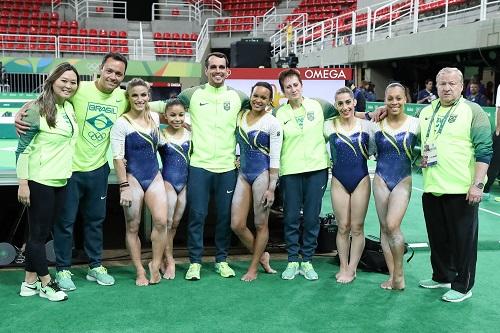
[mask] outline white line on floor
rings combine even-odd
[[[496,212],[491,211],[487,209],[483,208],[480,207],[479,210],[489,213],[496,216],[500,217],[500,214]],[[424,192],[424,190],[413,186],[412,188],[419,191]]]
[[[422,243],[409,243],[408,246],[412,248],[427,248],[429,247],[428,243],[424,242]]]

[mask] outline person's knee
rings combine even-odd
[[[232,222],[231,225],[231,229],[235,234],[240,235],[244,233],[247,228],[245,224],[245,223],[239,221],[237,222]]]
[[[140,224],[135,222],[128,222],[127,225],[126,229],[127,233],[134,234],[138,234],[139,230]]]
[[[354,237],[359,237],[363,235],[364,233],[363,226],[352,226],[351,229],[351,235]]]
[[[350,231],[351,233],[351,228],[350,224],[346,223],[347,224],[339,224],[338,227],[337,233],[343,236],[349,235]]]

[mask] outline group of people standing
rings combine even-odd
[[[294,69],[283,70],[278,82],[288,102],[277,108],[274,116],[267,112],[274,96],[272,87],[267,82],[258,82],[251,88],[250,97],[224,84],[230,69],[224,53],[210,53],[204,63],[208,83],[185,90],[174,100],[151,102],[147,83],[140,79],[131,79],[125,91],[117,89],[124,77],[127,63],[123,56],[111,53],[105,56],[101,66],[101,77],[95,82],[78,82],[75,68],[58,66],[44,85],[52,95],[65,94],[52,100],[58,119],[66,113],[71,121],[49,122],[40,99],[16,117],[16,126],[22,133],[18,150],[19,201],[29,206],[30,232],[28,247],[36,246],[50,234],[53,220],[57,271],[55,281],[49,277],[43,249],[27,252],[27,262],[25,279],[21,287],[21,296],[41,295],[55,301],[67,299],[66,291],[76,289],[69,269],[71,262],[72,228],[79,206],[84,220],[85,248],[90,260],[87,278],[102,285],[113,285],[114,279],[101,264],[103,210],[96,209],[95,205],[105,203],[108,171],[105,154],[110,142],[126,221],[126,243],[136,270],[136,286],[158,283],[175,277],[175,263],[172,252],[173,236],[184,211],[188,207],[188,244],[190,264],[185,276],[187,280],[200,280],[204,228],[210,196],[214,195],[217,220],[215,230],[215,271],[223,277],[236,276],[227,262],[231,228],[252,254],[250,266],[241,279],[246,282],[256,279],[259,265],[268,273],[277,273],[270,265],[270,255],[265,250],[268,239],[268,217],[279,178],[284,206],[284,235],[287,246],[288,264],[280,277],[289,281],[299,274],[311,281],[319,278],[311,262],[316,248],[322,199],[328,182],[328,167],[332,166],[331,195],[339,229],[336,239],[341,267],[335,278],[340,284],[355,280],[357,267],[364,245],[363,227],[371,189],[367,166],[369,155],[377,154],[377,166],[373,189],[381,228],[382,244],[390,275],[381,288],[404,290],[403,258],[404,242],[400,227],[411,194],[411,167],[416,141],[420,137],[424,145],[424,205],[434,274],[431,280],[421,282],[422,287],[433,288],[450,283],[454,293],[444,300],[459,301],[469,297],[473,282],[477,236],[477,203],[491,153],[491,140],[487,120],[475,105],[465,102],[457,89],[464,81],[457,69],[444,69],[437,75],[439,100],[421,113],[433,115],[415,119],[404,114],[405,90],[399,83],[390,84],[385,91],[386,109],[372,114],[355,112],[356,100],[350,88],[340,88],[334,95],[334,103],[303,97],[301,73]],[[152,239],[153,257],[149,265],[149,280],[142,263],[138,230],[143,202],[151,210],[153,221]],[[45,183],[54,194],[53,213],[41,223],[31,217],[39,214],[41,197],[30,196],[24,182],[31,186]],[[45,164],[34,157],[44,155],[44,162],[62,157],[73,156],[73,167],[67,163],[64,170],[50,169],[54,174],[38,173],[40,166],[27,169],[26,164]],[[43,136],[60,140],[63,134],[65,151],[45,155],[40,141]],[[456,145],[455,154],[460,153],[462,166],[449,170],[447,145]],[[454,205],[457,221],[436,214],[448,204]],[[247,227],[246,220],[251,206],[254,212],[255,236]],[[71,84],[65,81],[58,90],[61,72],[71,74]],[[160,131],[158,114],[163,114],[169,127]],[[450,134],[458,124],[463,133],[459,138]],[[462,237],[469,230],[475,226],[476,237]],[[386,117],[375,124],[364,118],[379,118],[379,114]],[[190,126],[183,125],[186,111],[190,114]],[[161,171],[156,156],[158,151],[163,163]],[[37,128],[35,118],[48,124]],[[53,133],[62,124],[64,134]],[[236,159],[235,148],[238,142],[240,156]],[[454,183],[451,193],[446,181]],[[326,146],[326,140],[330,145],[330,159]],[[450,252],[457,257],[448,261]],[[58,179],[57,185],[46,181]],[[449,192],[454,200],[447,201]]]

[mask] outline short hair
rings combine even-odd
[[[429,82],[433,83],[433,80],[428,78],[428,79],[425,80],[425,84],[426,86]]]
[[[185,109],[185,106],[179,98],[176,97],[174,98],[169,99],[166,101],[165,110],[167,110],[172,107],[175,106],[179,105],[180,106],[184,109]]]
[[[279,77],[279,82],[281,90],[284,91],[284,80],[288,77],[292,76],[296,76],[301,84],[302,85],[301,75],[299,70],[291,68],[290,68],[280,72]]]
[[[459,77],[460,82],[463,86],[464,81],[463,80],[463,75],[461,71],[457,68],[453,67],[447,67],[443,68],[437,73],[436,78],[436,82],[437,82],[440,76],[446,74],[457,74]]]
[[[108,59],[111,58],[117,61],[123,62],[125,65],[125,72],[126,70],[128,65],[128,61],[126,57],[120,53],[114,52],[110,52],[106,54],[105,54],[103,58],[102,62],[100,66],[102,68]]]
[[[479,85],[480,83],[481,82],[475,79],[471,79],[470,82],[471,86],[472,84]]]
[[[251,90],[251,94],[252,94],[255,87],[263,87],[269,90],[270,92],[270,99],[272,102],[273,96],[273,89],[271,85],[267,82],[259,81],[261,82],[258,82],[254,85],[252,86]]]
[[[218,52],[212,52],[207,55],[205,59],[205,68],[208,68],[209,64],[209,58],[213,56],[218,58],[225,59],[227,69],[228,67],[229,69],[229,61],[227,57],[224,53]]]
[[[338,95],[345,93],[349,94],[350,97],[354,99],[354,94],[352,90],[348,87],[341,87],[335,92],[334,99],[336,99]]]
[[[386,95],[388,90],[392,88],[398,87],[401,88],[406,94],[406,87],[400,83],[398,82],[392,82],[386,87],[384,95]]]

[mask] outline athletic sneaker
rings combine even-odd
[[[299,274],[303,275],[307,280],[316,280],[318,279],[318,275],[315,271],[312,264],[308,261],[306,262],[302,262],[300,265]]]
[[[289,262],[285,270],[281,275],[282,279],[289,280],[290,280],[294,279],[297,274],[299,274],[299,263],[297,262]]]
[[[472,296],[472,292],[471,290],[464,294],[454,290],[449,290],[449,291],[445,293],[442,297],[443,300],[449,302],[461,302],[471,297]]]
[[[185,279],[188,280],[200,280],[200,276],[201,264],[197,263],[191,263],[185,276]]]
[[[220,263],[215,263],[215,271],[220,274],[220,276],[224,277],[225,278],[234,277],[235,275],[235,273],[233,269],[229,266],[227,262],[218,262]]]
[[[44,287],[42,286],[41,285],[39,294],[41,298],[46,298],[51,301],[63,301],[68,299],[68,297],[66,293],[62,291],[56,281],[52,280]]]
[[[100,285],[106,286],[110,286],[114,284],[115,280],[112,276],[107,273],[107,269],[103,266],[102,265],[94,268],[89,268],[87,273],[86,278],[89,281],[94,281],[98,283]]]
[[[56,274],[55,279],[59,286],[61,290],[66,291],[72,291],[76,289],[76,287],[72,280],[71,276],[74,275],[68,270],[61,270],[63,271],[58,271]]]
[[[28,283],[24,281],[22,282],[20,290],[20,296],[26,297],[29,296],[33,296],[39,293],[40,287],[40,282],[38,279],[32,283]]]
[[[451,283],[443,283],[437,282],[431,279],[428,279],[424,280],[420,280],[419,283],[420,287],[426,288],[427,289],[446,288],[451,288]]]

